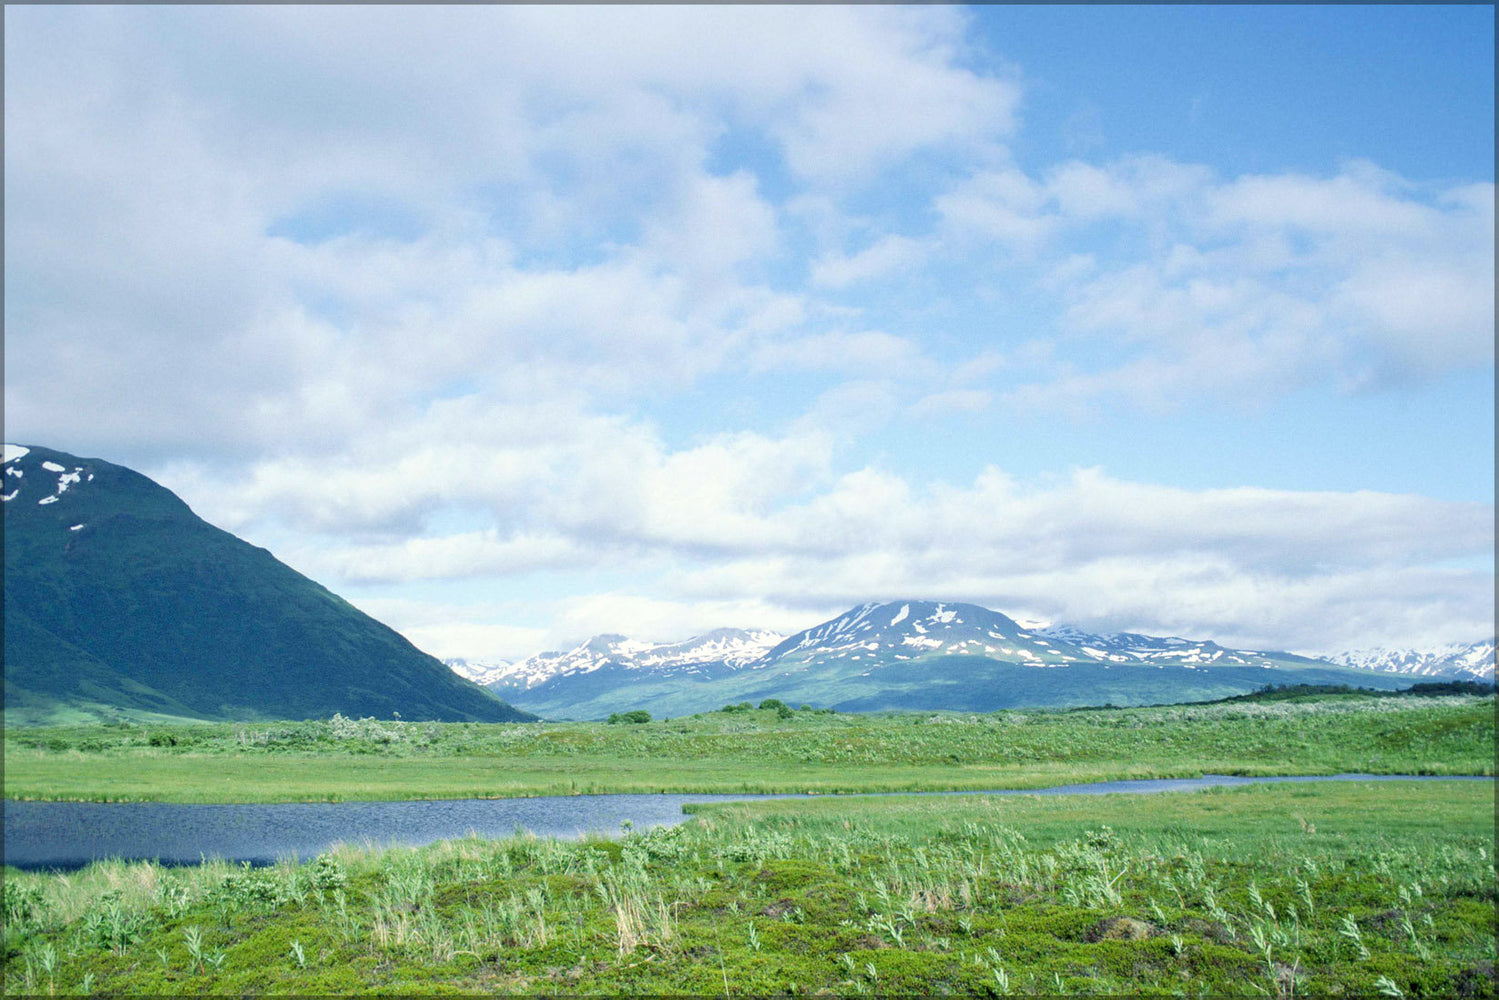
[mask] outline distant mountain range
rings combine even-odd
[[[4,445],[4,715],[7,725],[171,716],[204,719],[325,718],[335,714],[416,720],[510,721],[531,718],[412,646],[407,640],[260,549],[199,519],[180,498],[143,475],[118,465],[44,448]]]
[[[1149,703],[1204,699],[1246,693],[1268,684],[1315,683],[1392,688],[1432,679],[1493,680],[1493,642],[1451,648],[1439,656],[1336,661],[1286,653],[1230,649],[1211,641],[1124,633],[1095,634],[1069,625],[1029,629],[1004,615],[972,604],[902,601],[864,605],[794,636],[724,628],[677,644],[655,645],[615,635],[600,635],[567,652],[545,652],[516,663],[449,661],[452,668],[527,710],[552,718],[594,718],[641,707],[661,717],[710,710],[727,703],[768,698],[845,710],[936,709],[987,711],[1011,707]]]
[[[1338,653],[1328,658],[1331,662],[1356,668],[1425,678],[1446,679],[1494,680],[1495,673],[1496,643],[1491,639],[1481,642],[1448,645],[1428,650],[1375,648]]]

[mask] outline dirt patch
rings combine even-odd
[[[1230,930],[1221,924],[1194,918],[1188,920],[1185,925],[1185,929],[1206,939],[1222,944],[1231,943],[1234,939]]]
[[[1494,963],[1486,960],[1479,962],[1471,968],[1463,969],[1455,979],[1455,995],[1462,1000],[1492,997],[1496,996],[1496,979]]]
[[[759,911],[759,915],[766,916],[779,919],[797,908],[797,904],[792,900],[783,898],[767,906]]]
[[[1091,942],[1107,940],[1119,940],[1134,941],[1145,940],[1157,935],[1161,932],[1152,924],[1129,917],[1120,916],[1105,918],[1089,929],[1085,939]]]

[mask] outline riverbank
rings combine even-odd
[[[1493,788],[1484,782],[1383,782],[1276,784],[1166,795],[1011,797],[890,798],[782,800],[703,807],[691,824],[612,840],[462,839],[418,849],[339,848],[309,863],[248,871],[221,864],[168,869],[148,864],[99,863],[67,877],[6,872],[6,993],[245,994],[433,993],[568,994],[999,994],[1375,995],[1492,996],[1495,926]]]
[[[99,860],[150,861],[171,865],[196,864],[207,858],[264,866],[283,860],[314,857],[344,843],[418,846],[466,836],[505,837],[518,834],[569,839],[672,826],[722,802],[765,801],[765,797],[705,796],[677,794],[608,794],[579,796],[343,803],[203,804],[152,803],[9,802],[4,811],[4,863],[11,867],[34,870],[77,870]],[[1262,783],[1480,781],[1493,787],[1493,777],[1428,777],[1343,774],[1324,777],[1238,777],[1214,775],[1191,779],[1132,780],[984,792],[985,797],[1028,795],[1055,797],[1181,793]],[[921,797],[964,795],[950,792],[888,793]],[[784,797],[809,802],[804,794]]]
[[[637,725],[594,723],[487,725],[358,720],[165,726],[101,725],[6,731],[5,797],[18,800],[212,802],[315,802],[483,798],[612,793],[842,793],[1031,788],[1107,780],[1192,777],[1208,773],[1257,775],[1341,773],[1494,774],[1494,698],[1465,696],[1394,698],[1355,697],[1101,710],[859,716],[771,709],[713,713]]]

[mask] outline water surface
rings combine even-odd
[[[634,830],[682,823],[684,804],[810,797],[803,795],[693,794],[608,794],[505,799],[330,803],[252,804],[92,803],[8,801],[3,802],[3,863],[19,868],[71,870],[99,859],[152,860],[168,864],[192,864],[214,857],[260,865],[291,857],[309,859],[337,844],[418,845],[465,836],[502,837],[525,831],[543,837],[575,838],[588,833],[619,834],[627,822]],[[1494,781],[1492,777],[1445,778],[1352,774],[1328,776],[1248,777],[1209,775],[1200,778],[1129,780],[1058,786],[1044,789],[906,793],[867,793],[877,795],[1042,795],[1170,792],[1259,783],[1322,781],[1456,780]]]

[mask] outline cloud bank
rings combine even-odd
[[[1493,628],[1493,504],[1374,492],[1184,487],[1083,467],[1059,453],[1050,477],[1015,480],[990,429],[1017,413],[1064,421],[1271,407],[1294,392],[1387,396],[1493,366],[1493,181],[1414,182],[1360,159],[1318,173],[1254,173],[1144,153],[1026,167],[1013,148],[1026,129],[1024,77],[975,47],[969,13],[949,7],[593,8],[525,7],[7,8],[6,435],[135,463],[181,492],[205,517],[257,540],[445,655],[517,655],[591,631],[657,630],[657,638],[724,624],[800,627],[862,599],[908,596],[975,600],[1013,613],[1302,649],[1466,639]],[[910,439],[965,442],[981,473],[933,472]],[[466,586],[507,594],[496,600],[463,597]]]

